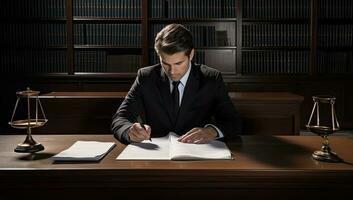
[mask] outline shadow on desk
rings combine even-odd
[[[301,162],[312,162],[316,166],[326,164],[330,164],[326,162],[321,162],[316,160],[312,158],[312,153],[317,150],[321,150],[322,141],[320,137],[310,137],[302,136],[296,138],[303,138],[306,140],[295,141],[296,137],[266,136],[258,136],[256,141],[252,139],[252,136],[240,136],[227,143],[233,153],[234,151],[236,158],[240,156],[245,157],[258,163],[281,168],[290,168]],[[342,161],[338,163],[353,166],[353,162],[345,159],[347,159],[345,155],[341,155],[339,150],[338,155],[342,160]],[[336,143],[332,142],[330,146],[335,153],[335,149],[340,150],[341,148],[339,145],[335,147]]]
[[[38,153],[34,153],[22,155],[23,156],[18,157],[18,160],[30,161],[37,160],[43,160],[48,159],[55,155],[54,153],[48,153],[40,152]]]
[[[350,162],[343,160],[342,163],[353,166],[353,162]]]
[[[227,143],[230,148],[232,152],[235,152],[235,157],[244,157],[248,159],[252,160],[258,163],[283,168],[290,168],[296,165],[300,159],[307,157],[310,161],[312,152],[316,149],[316,147],[310,148],[306,145],[301,145],[300,142],[294,144],[293,141],[281,136],[255,136],[258,138],[256,141],[252,139],[254,137],[248,136],[241,136]],[[318,146],[322,145],[321,144],[319,139]]]

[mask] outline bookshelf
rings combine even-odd
[[[308,75],[310,68],[310,25],[310,1],[304,0],[270,0],[266,1],[260,0],[242,0],[242,7],[243,12],[242,19],[241,32],[242,36],[241,41],[242,46],[241,51],[241,56],[240,69],[242,75],[256,75],[260,76],[267,75],[273,76],[284,75]]]
[[[156,35],[166,24],[173,23],[181,23],[192,32],[194,39],[194,43],[196,51],[195,54],[194,61],[198,63],[203,63],[209,66],[211,66],[221,71],[225,74],[234,75],[236,74],[236,58],[237,44],[236,37],[237,33],[236,28],[237,20],[236,16],[237,10],[237,5],[235,0],[211,0],[205,1],[197,0],[191,1],[183,0],[179,1],[175,0],[171,0],[167,1],[163,0],[149,0],[149,23],[150,21],[149,41],[151,41],[149,45],[149,65],[160,62],[153,48],[153,42]]]
[[[1,56],[0,61],[1,69],[1,73],[67,73],[66,52],[67,44],[65,39],[67,38],[65,0],[53,0],[49,1],[43,0],[30,0],[26,1],[14,0],[12,1],[3,1],[0,9],[1,29],[0,37],[1,39]]]
[[[220,70],[228,77],[285,76],[315,76],[319,74],[344,74],[353,72],[352,49],[353,45],[352,2],[347,0],[173,0],[28,0],[9,0],[2,3],[0,16],[2,23],[1,44],[1,73],[60,73],[64,75],[95,74],[114,74],[118,77],[130,74],[133,78],[138,68],[158,63],[158,58],[153,49],[154,36],[163,26],[170,23],[181,23],[190,29],[195,39],[196,53],[194,62],[203,63]]]
[[[318,40],[318,57],[317,55],[318,71],[319,74],[345,74],[353,72],[353,2],[348,0],[339,0],[335,1],[321,0],[317,0],[318,26],[317,36]]]
[[[73,6],[73,32],[74,36],[73,49],[74,54],[73,61],[73,73],[135,73],[138,67],[142,65],[142,15],[143,11],[142,6],[143,0],[133,0],[129,1],[123,0],[105,0],[101,1],[91,0],[72,0],[67,2]]]
[[[312,105],[311,96],[315,94],[331,94],[337,97],[337,111],[342,127],[352,127],[353,109],[353,95],[351,91],[353,68],[353,19],[353,1],[349,0],[2,0],[0,8],[0,76],[5,92],[0,95],[1,112],[0,117],[0,130],[7,126],[8,117],[6,113],[12,113],[15,92],[29,87],[43,92],[60,91],[106,91],[128,91],[134,80],[138,68],[157,63],[158,59],[153,48],[155,34],[167,23],[180,23],[190,28],[195,37],[196,49],[195,62],[204,63],[221,71],[229,91],[244,92],[278,91],[295,93],[305,97],[301,110],[302,128],[309,116]]]

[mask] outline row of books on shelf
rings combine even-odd
[[[319,26],[318,35],[318,46],[321,47],[353,47],[353,24],[349,25],[345,24],[347,25],[323,25]]]
[[[58,46],[62,46],[66,45],[66,24],[25,24],[19,23],[21,24],[4,24],[0,25],[2,31],[0,33],[1,43],[8,47],[43,47]]]
[[[6,0],[1,2],[0,11],[0,17],[3,18],[14,18],[12,17],[21,18],[62,18],[66,17],[66,9],[65,0]]]
[[[242,74],[264,75],[269,74],[307,74],[309,71],[309,51],[244,51],[242,55]],[[67,64],[66,51],[60,50],[52,50],[50,51],[5,51],[1,52],[0,63],[0,73],[67,73],[68,69]],[[110,54],[106,51],[75,51],[74,58],[74,68],[75,72],[111,72],[134,73],[141,67],[141,55],[120,54]],[[353,52],[318,52],[318,69],[319,73],[353,73]],[[196,51],[193,62],[204,64],[217,69],[225,73],[235,73],[235,50],[209,50],[205,51]],[[159,59],[156,53],[152,51],[150,53],[150,65],[159,63]]]
[[[215,50],[200,50],[196,49],[195,54],[192,61],[193,62],[201,64],[204,64],[210,67],[217,69],[222,72],[225,73],[230,73],[235,74],[236,53],[236,49]],[[151,51],[149,55],[149,64],[151,65],[156,64],[160,62],[158,57],[156,53],[152,51]]]
[[[244,24],[242,27],[242,45],[245,47],[255,47],[276,46],[308,46],[310,43],[310,28],[308,24]]]
[[[2,51],[0,55],[0,72],[5,73],[63,73],[68,71],[66,53],[66,51],[57,50],[45,51],[10,51]]]
[[[318,72],[321,73],[353,73],[353,52],[318,52]]]
[[[236,18],[236,0],[149,0],[150,17],[153,18]]]
[[[142,11],[141,6],[142,8],[142,0],[73,0],[73,15],[76,17],[95,17],[116,18],[140,18]]]
[[[309,51],[244,51],[242,55],[242,73],[245,74],[305,74],[309,73]]]
[[[74,40],[76,45],[110,45],[126,47],[141,47],[141,24],[74,24]]]
[[[137,71],[141,64],[141,55],[123,55],[109,54],[105,51],[75,51],[74,64],[75,72],[129,72],[133,73]]]
[[[74,64],[76,72],[128,72],[135,73],[141,67],[141,55],[109,54],[105,51],[75,51]],[[196,51],[193,61],[197,63],[207,63],[206,52],[202,51]],[[150,51],[150,66],[155,64],[160,63],[159,57],[157,55],[154,51]]]
[[[243,0],[243,17],[250,19],[269,19],[292,18],[297,18],[301,19],[310,17],[310,2],[312,1],[306,0],[265,0],[267,1],[261,0]]]
[[[351,0],[319,0],[318,3],[318,14],[319,18],[324,19],[346,19],[344,18],[352,19],[353,17],[353,1]]]
[[[187,29],[189,29],[193,36],[194,45],[197,47],[204,47],[227,46],[235,46],[235,23],[216,23],[209,25],[205,24],[205,25],[201,24],[197,25],[184,24]],[[158,32],[166,25],[163,24],[153,24],[151,28],[150,41],[153,41]],[[153,42],[151,43],[153,46]]]
[[[203,51],[195,51],[195,56],[194,54],[193,62],[198,63],[204,64],[205,62],[205,52]],[[150,61],[150,65],[152,65],[160,63],[160,60],[157,54],[155,53],[157,52],[150,52],[150,56],[149,61]]]
[[[236,17],[236,0],[149,0],[150,17],[155,18],[232,18]],[[243,0],[243,14],[244,18],[262,18],[266,19],[281,18],[308,18],[310,11],[310,0]],[[77,17],[135,18],[140,18],[142,11],[142,0],[73,0],[73,14]],[[62,18],[66,17],[66,0],[8,0],[3,2],[0,8],[0,17],[5,18],[12,17],[51,18]],[[319,18],[353,18],[353,2],[350,0],[318,0],[318,14]]]
[[[49,51],[7,51],[1,52],[0,63],[0,72],[3,73],[67,73],[68,71],[66,51],[54,50]],[[141,64],[141,55],[119,55],[109,54],[105,51],[75,51],[74,58],[74,68],[75,72],[130,72],[135,73]]]

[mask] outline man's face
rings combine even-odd
[[[189,65],[189,63],[192,59],[194,54],[194,50],[192,50],[189,56],[185,55],[185,52],[180,52],[170,55],[164,53],[160,53],[159,58],[160,56],[160,61],[167,75],[174,81],[178,81],[184,76],[188,69]]]

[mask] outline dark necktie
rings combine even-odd
[[[180,81],[173,81],[172,99],[173,103],[172,101],[173,109],[172,107],[173,113],[173,117],[175,122],[176,120],[178,115],[179,109],[179,98],[180,94],[179,93],[178,86],[180,83]]]

